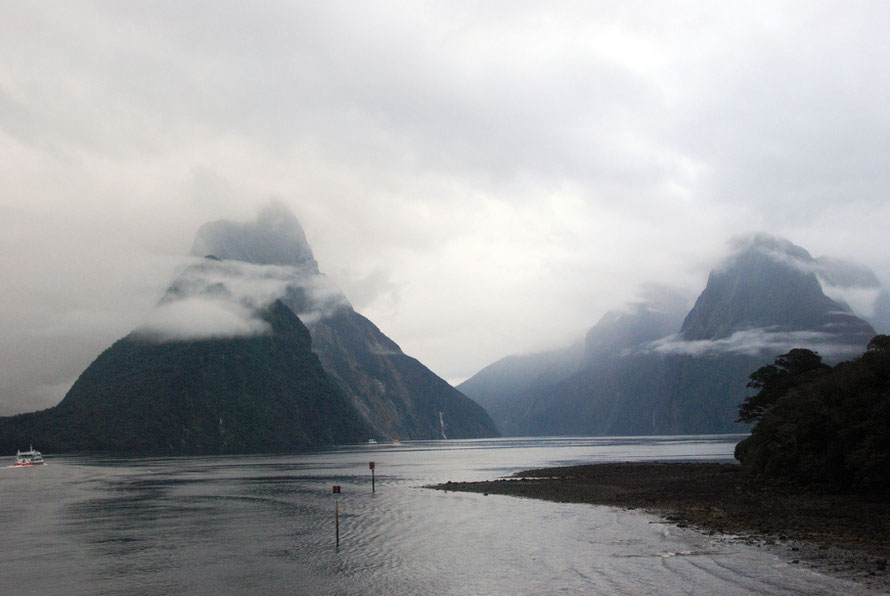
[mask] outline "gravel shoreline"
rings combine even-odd
[[[607,463],[601,464],[522,471],[508,478],[485,482],[449,483],[429,487],[441,490],[498,494],[563,502],[584,503],[645,510],[660,515],[670,523],[772,549],[791,563],[806,565],[820,572],[855,581],[877,590],[890,592],[890,498],[865,495],[842,495],[777,486],[765,486],[754,483],[737,464],[705,463]]]

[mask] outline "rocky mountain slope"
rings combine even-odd
[[[308,329],[278,300],[259,316],[269,326],[268,333],[242,337],[160,342],[137,331],[108,347],[83,373],[59,405],[44,411],[0,419],[0,450],[10,452],[32,442],[46,452],[98,451],[187,454],[287,451],[312,445],[362,441],[369,431],[350,403],[331,383],[311,349]]]

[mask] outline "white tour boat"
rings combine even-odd
[[[41,453],[38,451],[33,449],[31,445],[29,450],[24,452],[17,451],[16,460],[13,467],[18,467],[40,465],[44,465],[44,460]]]

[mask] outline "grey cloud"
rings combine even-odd
[[[822,283],[833,287],[852,288],[878,288],[881,284],[872,270],[860,263],[842,259],[827,257],[821,257],[817,259],[819,266],[818,274]]]
[[[821,257],[817,260],[818,266],[817,275],[825,293],[831,298],[850,307],[854,313],[870,321],[877,330],[885,329],[888,322],[885,305],[888,294],[873,271],[866,266],[854,261],[836,258]]]
[[[255,310],[240,305],[229,300],[203,297],[189,297],[159,305],[146,322],[134,331],[135,335],[159,342],[193,340],[227,337],[244,337],[264,334],[270,331],[267,323],[258,317]]]
[[[656,281],[699,292],[727,237],[753,229],[785,236],[816,254],[849,256],[867,264],[885,284],[890,275],[885,238],[888,223],[890,63],[886,30],[890,5],[878,2],[758,2],[745,4],[624,2],[610,3],[294,2],[79,3],[51,1],[6,4],[0,26],[0,177],[5,181],[0,206],[0,272],[5,283],[0,321],[7,333],[0,360],[10,363],[0,379],[0,412],[28,410],[28,404],[49,405],[36,389],[75,377],[103,347],[151,315],[155,295],[169,283],[170,268],[146,263],[145,254],[178,258],[189,251],[196,228],[210,219],[248,219],[259,202],[278,195],[300,218],[320,266],[338,280],[359,309],[405,349],[446,378],[461,379],[510,351],[535,351],[566,344],[615,306],[633,299],[641,282]],[[334,308],[346,300],[317,279],[314,302]],[[279,291],[278,281],[245,278],[264,297]],[[870,296],[846,294],[848,303],[860,309]],[[111,312],[107,322],[77,314]],[[303,312],[309,322],[330,308]]]
[[[887,95],[890,85],[886,79],[875,75],[889,61],[886,53],[876,51],[887,44],[883,34],[890,9],[884,4],[859,5],[859,10],[841,11],[838,4],[818,2],[812,11],[801,11],[798,3],[778,3],[772,11],[749,13],[743,17],[749,28],[724,31],[730,36],[701,56],[699,76],[718,76],[718,80],[699,79],[700,122],[708,125],[694,130],[707,150],[726,152],[736,160],[723,160],[723,174],[732,174],[720,184],[728,196],[754,202],[772,202],[775,210],[801,209],[800,215],[819,214],[818,206],[833,203],[840,195],[856,201],[876,201],[874,180],[887,178],[879,166],[888,151],[885,143],[887,124],[873,98]],[[844,179],[851,184],[838,185],[838,179]],[[721,69],[706,68],[720,63]]]
[[[395,308],[400,300],[399,285],[393,282],[391,272],[382,267],[378,267],[361,278],[356,279],[345,276],[336,280],[358,310],[372,305],[377,302],[384,302],[391,308]]]
[[[755,233],[732,238],[729,242],[730,251],[734,255],[740,254],[751,248],[775,261],[789,266],[806,273],[817,273],[821,271],[821,267],[806,250],[783,238],[779,238],[767,233]],[[725,260],[725,266],[732,266],[733,256]]]
[[[642,309],[661,314],[687,313],[689,306],[689,297],[682,291],[675,287],[663,284],[651,283],[643,283],[639,289],[639,295],[637,299],[628,303],[626,308],[631,312],[636,312]]]
[[[848,305],[854,313],[864,318],[869,320],[875,315],[878,300],[884,291],[880,288],[845,287],[829,285],[823,282],[822,287],[825,294],[830,298],[842,304]]]
[[[162,302],[168,302],[183,296],[195,296],[225,294],[232,302],[256,309],[264,308],[273,301],[283,296],[289,285],[299,282],[308,276],[295,267],[275,265],[259,265],[239,261],[207,259],[203,259],[185,267],[177,277]]]
[[[269,332],[269,327],[259,316],[258,312],[283,295],[294,279],[295,271],[291,266],[257,265],[235,261],[205,259],[187,266],[179,274],[162,300],[135,331],[136,335],[159,341],[174,341],[259,335]]]
[[[266,333],[270,330],[258,313],[274,301],[298,294],[294,304],[300,306],[298,315],[305,324],[311,325],[350,304],[336,285],[326,277],[317,273],[313,264],[310,268],[279,265],[260,265],[239,261],[205,258],[184,268],[146,322],[137,329],[137,334],[163,341],[217,337],[248,336]]]
[[[677,334],[651,342],[645,349],[663,354],[676,354],[696,356],[704,356],[731,353],[747,355],[759,355],[765,352],[777,355],[796,347],[804,347],[819,352],[823,357],[830,358],[850,357],[862,352],[861,345],[845,345],[836,343],[836,337],[828,331],[824,332],[809,331],[787,332],[759,328],[735,332],[729,337],[716,340],[684,340]]]
[[[305,294],[306,300],[301,301],[303,306],[297,313],[301,320],[309,327],[320,320],[331,316],[342,308],[351,308],[351,304],[335,283],[324,275],[308,275],[293,279],[289,287],[291,291],[298,290]]]

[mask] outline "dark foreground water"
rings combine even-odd
[[[133,458],[47,457],[47,466],[31,468],[0,467],[0,593],[5,594],[565,594],[863,594],[864,589],[784,562],[766,551],[662,523],[653,516],[606,507],[552,503],[498,496],[434,491],[420,487],[435,482],[490,479],[533,467],[601,461],[666,460],[729,460],[738,436],[520,439],[424,442],[355,446],[299,455],[180,458]],[[341,547],[335,547],[334,510],[339,497]],[[368,461],[376,461],[376,494],[372,494]],[[343,487],[340,495],[331,494],[335,483]]]

